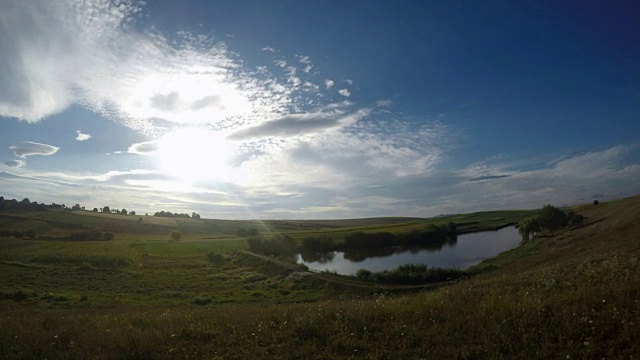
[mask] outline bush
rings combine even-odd
[[[34,229],[30,229],[26,231],[24,235],[25,236],[28,238],[33,240],[37,238],[37,234],[35,230]]]
[[[171,230],[170,236],[173,241],[180,241],[181,239],[181,233],[179,231],[173,230],[172,232]]]
[[[13,300],[17,302],[22,301],[28,299],[28,295],[21,290],[19,290],[13,293],[0,293],[0,299],[2,299]]]
[[[246,240],[251,251],[259,252],[266,255],[285,256],[291,256],[297,252],[297,244],[294,238],[287,235],[276,234],[270,237],[251,237]]]
[[[105,232],[102,235],[103,240],[109,241],[114,239],[114,234],[111,232],[107,232],[109,231]]]
[[[87,230],[83,230],[74,232],[70,235],[68,237],[69,240],[78,241],[97,241],[101,239],[102,233],[99,231],[95,229],[91,229]]]
[[[327,237],[305,237],[302,241],[301,245],[302,249],[307,251],[322,252],[330,251],[334,249],[335,245],[333,240]]]
[[[595,206],[599,205],[600,202],[598,200],[594,200],[593,203],[594,207]]]
[[[206,305],[212,302],[212,299],[208,297],[198,297],[194,299],[193,303],[197,305]]]
[[[372,272],[368,270],[364,269],[359,269],[356,273],[356,275],[355,275],[358,279],[365,280],[365,281],[370,280],[371,276],[372,276]]]
[[[365,269],[361,269],[356,273],[356,277],[362,280],[371,281],[379,283],[404,284],[421,284],[435,282],[454,280],[467,275],[465,271],[454,269],[430,268],[422,264],[406,264],[392,270],[386,270],[374,273]]]
[[[210,263],[215,264],[221,264],[225,262],[226,258],[226,256],[222,254],[210,252],[207,255],[207,259]]]
[[[12,236],[18,238],[22,238],[24,237],[24,233],[21,231],[13,230],[9,230],[3,229],[1,230],[0,231],[0,236],[8,236],[6,237]]]

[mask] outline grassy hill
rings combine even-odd
[[[352,231],[401,231],[432,222],[456,221],[469,231],[500,226],[528,215],[532,212],[492,212],[424,219],[265,222],[176,219],[130,218],[117,215],[57,212],[0,214],[0,229],[38,227],[43,234],[62,233],[80,225],[116,231],[115,241],[81,242],[0,238],[0,359],[42,358],[101,359],[224,359],[431,358],[488,359],[573,358],[636,358],[640,347],[640,196],[606,203],[576,207],[587,218],[583,226],[558,231],[552,236],[538,238],[476,266],[476,275],[433,290],[395,291],[389,288],[364,288],[314,277],[290,267],[252,257],[235,250],[247,248],[245,240],[232,234],[241,226],[260,226],[261,232],[279,230],[299,237],[319,233],[336,235]],[[169,242],[167,233],[176,228],[187,234],[182,242]]]

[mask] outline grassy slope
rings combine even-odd
[[[184,301],[175,301],[176,305],[149,306],[135,305],[136,301],[121,301],[112,306],[94,306],[91,292],[86,302],[75,299],[59,301],[38,297],[19,302],[0,299],[0,358],[160,358],[283,358],[472,358],[635,358],[640,352],[640,263],[640,196],[578,210],[588,218],[584,227],[557,232],[555,236],[535,240],[478,266],[478,270],[493,269],[435,291],[401,295],[348,292],[313,282],[284,287],[283,281],[298,281],[295,273],[280,274],[278,269],[238,256],[217,265],[207,263],[203,256],[206,251],[226,251],[217,246],[225,241],[175,244],[143,241],[133,244],[127,241],[106,245],[98,253],[148,258],[156,275],[140,282],[152,288],[142,288],[140,305],[159,297],[150,295],[145,301],[144,294],[161,293],[160,284],[166,282],[166,291],[183,286],[190,297],[200,288],[211,289],[214,299],[209,306],[184,305]],[[7,292],[27,283],[37,282],[48,271],[54,273],[41,281],[47,282],[79,272],[82,262],[65,264],[71,268],[64,270],[54,262],[38,261],[37,255],[56,252],[21,240],[22,251],[16,243],[2,248],[0,283]],[[104,267],[103,280],[117,292],[117,286],[131,286],[140,275],[128,265],[123,268]],[[248,293],[235,298],[245,304],[218,304],[216,288],[226,284],[247,288]],[[313,295],[301,301],[323,298],[311,303],[276,305],[279,291]],[[210,274],[229,278],[217,282],[195,275],[204,268]],[[266,293],[272,301],[254,301],[250,291]],[[241,271],[254,273],[260,280],[247,282]],[[53,287],[72,287],[79,280],[68,279],[69,284],[52,283]],[[101,268],[89,264],[90,273],[100,274]]]

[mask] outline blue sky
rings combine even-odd
[[[640,6],[626,1],[569,3],[494,1],[472,2],[358,1],[116,1],[103,0],[46,2],[9,0],[0,3],[0,190],[5,197],[98,207],[107,206],[151,213],[157,211],[197,212],[211,218],[337,218],[375,216],[422,216],[496,209],[538,207],[547,203],[562,205],[640,194]]]

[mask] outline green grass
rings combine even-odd
[[[129,237],[119,236],[112,242],[81,243],[0,238],[0,359],[46,358],[53,359],[320,359],[343,358],[396,359],[400,358],[493,359],[569,358],[574,359],[635,359],[640,352],[640,222],[640,196],[594,206],[588,204],[576,210],[588,217],[582,227],[558,231],[555,235],[536,239],[474,267],[474,276],[434,290],[397,293],[351,287],[346,284],[326,282],[284,266],[236,252],[246,247],[246,241],[235,237],[204,239],[208,234],[187,236],[180,242],[168,243],[168,236]],[[514,217],[515,212],[454,215],[458,222],[467,219],[468,227],[498,225]],[[129,259],[126,265],[91,263],[91,259]],[[314,226],[329,226],[327,230],[341,230],[338,223],[310,223]],[[377,228],[375,224],[348,224],[354,227]],[[284,224],[300,234],[295,222]],[[379,225],[402,227],[397,222]],[[437,218],[432,221],[446,221],[450,218]]]

